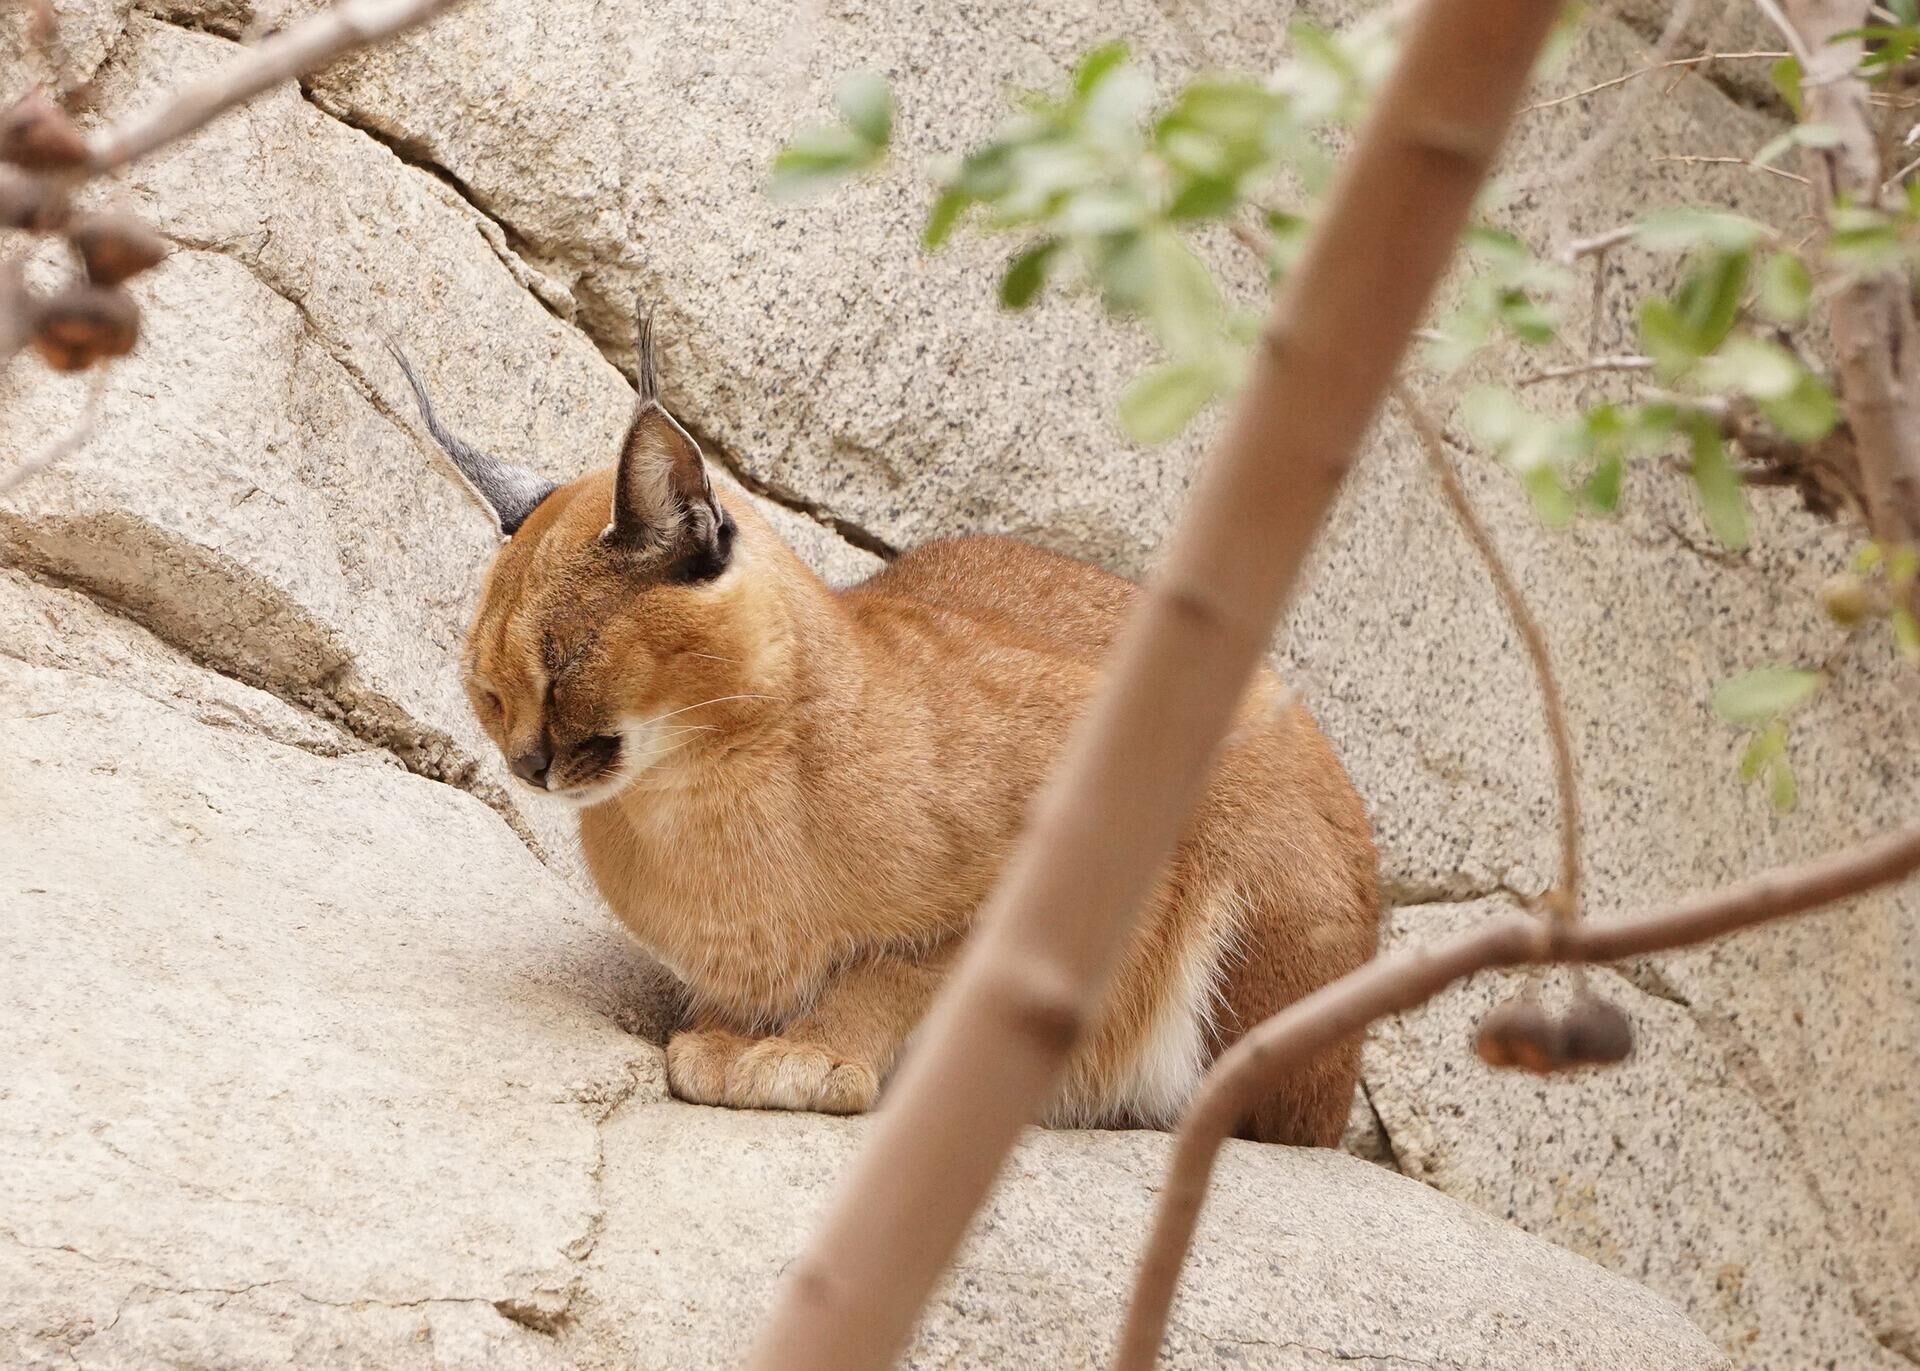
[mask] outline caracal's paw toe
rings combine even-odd
[[[730,1069],[745,1051],[753,1046],[753,1039],[726,1032],[701,1030],[676,1033],[670,1037],[666,1051],[667,1076],[671,1091],[678,1098],[692,1103],[714,1105],[732,1104],[727,1088]]]
[[[727,1075],[727,1103],[740,1108],[804,1110],[832,1113],[860,1113],[871,1108],[878,1096],[878,1082],[874,1072],[863,1064],[842,1060],[813,1045],[770,1037],[754,1044],[735,1059]]]

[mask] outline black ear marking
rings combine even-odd
[[[474,494],[490,509],[503,536],[512,536],[541,502],[556,489],[558,485],[525,468],[504,462],[469,445],[446,429],[434,412],[426,386],[401,350],[390,339],[385,344],[412,389],[425,427]]]
[[[661,403],[656,362],[652,309],[640,309],[637,316],[635,381],[637,401],[617,467],[611,519],[603,538],[609,545],[662,558],[672,579],[691,581],[710,579],[726,568],[733,541],[733,522],[717,502],[699,445]]]

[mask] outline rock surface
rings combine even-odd
[[[988,286],[1006,245],[966,238],[932,259],[915,253],[926,156],[964,146],[999,118],[1005,85],[1052,83],[1080,48],[1125,33],[1165,82],[1200,66],[1260,67],[1283,49],[1288,6],[756,7],[706,0],[650,11],[473,0],[427,34],[281,91],[132,171],[117,192],[178,245],[140,288],[147,334],[114,376],[88,448],[0,503],[0,562],[33,573],[0,581],[1,898],[10,945],[0,1094],[0,1286],[3,1365],[704,1365],[733,1351],[854,1131],[822,1120],[730,1118],[663,1104],[654,1049],[666,1006],[654,975],[581,895],[566,824],[513,798],[460,696],[455,654],[490,532],[419,430],[383,338],[407,347],[454,425],[477,442],[562,477],[610,459],[632,395],[619,373],[636,290],[661,303],[669,398],[829,580],[856,580],[886,549],[957,530],[1010,530],[1132,573],[1151,565],[1206,435],[1142,453],[1118,439],[1111,402],[1150,352],[1076,298],[1003,316]],[[1665,1294],[1744,1367],[1903,1367],[1920,1358],[1920,1094],[1920,894],[1914,889],[1604,978],[1643,1034],[1630,1069],[1544,1088],[1482,1072],[1466,1044],[1494,983],[1468,985],[1375,1033],[1353,1148]],[[1498,472],[1465,473],[1553,639],[1584,764],[1592,909],[1600,918],[1819,850],[1912,813],[1920,701],[1875,647],[1795,722],[1803,811],[1780,820],[1730,776],[1741,740],[1707,713],[1710,686],[1751,664],[1824,658],[1833,646],[1811,596],[1848,541],[1767,497],[1747,556],[1715,553],[1679,481],[1639,470],[1621,521],[1546,533]],[[1391,417],[1344,502],[1281,649],[1376,813],[1396,940],[1434,937],[1551,871],[1552,781],[1524,657]],[[1177,1364],[1711,1365],[1711,1358],[1658,1301],[1392,1178],[1328,1159],[1235,1153],[1217,1230],[1200,1256]],[[1098,1365],[1162,1146],[1151,1137],[1037,1137],[921,1343],[919,1365],[1006,1365],[1030,1329],[1056,1365]],[[1526,117],[1511,153],[1516,227],[1545,244],[1613,227],[1647,201],[1719,199],[1777,219],[1799,212],[1795,187],[1660,157],[1752,150],[1778,125],[1688,78],[1592,154],[1610,105],[1589,97]],[[71,48],[108,116],[145,104],[232,54],[224,34],[310,5],[239,0],[59,0]],[[771,148],[855,65],[886,71],[900,93],[902,146],[888,173],[805,210],[770,206],[758,191]],[[29,453],[79,411],[82,388],[22,364],[0,382],[0,451]],[[1542,94],[1563,94],[1646,65],[1658,5],[1597,25]],[[1618,252],[1602,350],[1631,346],[1631,289],[1667,268]],[[1445,1243],[1478,1253],[1484,1277],[1454,1296]],[[1217,263],[1251,303],[1258,284],[1225,242]],[[1517,1299],[1561,1271],[1569,1303]],[[1300,9],[1336,23],[1355,7],[1331,0]]]
[[[9,956],[0,965],[10,1067],[0,1105],[0,1363],[10,1367],[529,1368],[724,1365],[735,1358],[853,1146],[859,1125],[808,1117],[734,1114],[666,1102],[661,1054],[631,1015],[658,998],[647,963],[468,792],[414,775],[274,697],[194,665],[102,605],[1,572],[0,809],[9,823],[0,876],[9,895]],[[1295,1367],[1463,1356],[1479,1367],[1702,1368],[1723,1365],[1711,1344],[1660,1298],[1425,1188],[1338,1154],[1239,1147],[1228,1156],[1168,1365]],[[1022,1152],[918,1345],[915,1366],[1098,1365],[1167,1151],[1161,1136],[1038,1134]]]

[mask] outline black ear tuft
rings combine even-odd
[[[506,463],[465,443],[446,429],[435,414],[426,386],[400,349],[389,340],[386,345],[412,390],[425,427],[472,491],[492,511],[503,536],[511,536],[539,504],[557,488],[556,484],[525,468]]]
[[[611,520],[604,536],[608,544],[659,558],[674,580],[706,580],[723,571],[732,551],[733,522],[715,499],[699,445],[661,404],[655,359],[653,313],[649,308],[639,312],[636,333],[636,405],[617,468]]]

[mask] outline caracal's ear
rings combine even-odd
[[[733,522],[715,499],[699,445],[661,404],[656,368],[652,310],[639,312],[636,340],[637,403],[618,464],[610,523],[602,537],[609,545],[659,559],[680,579],[708,580],[725,568],[731,549]]]
[[[530,470],[500,460],[465,443],[442,425],[433,409],[425,385],[400,349],[388,340],[387,347],[413,390],[424,425],[475,495],[491,510],[503,537],[510,537],[557,485]]]

